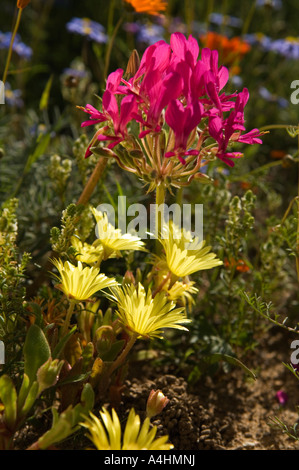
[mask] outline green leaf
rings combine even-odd
[[[59,359],[54,359],[50,358],[37,370],[37,381],[39,386],[38,393],[39,395],[46,389],[55,385],[56,384],[62,367],[64,363],[64,360],[59,361]]]
[[[112,344],[111,348],[106,352],[102,354],[101,355],[101,359],[105,362],[112,362],[120,352],[122,350],[125,343],[125,340],[119,340]]]
[[[22,409],[29,391],[30,384],[29,377],[25,374],[24,373],[22,384],[18,394],[17,405],[18,413],[19,413],[21,409]]]
[[[40,110],[44,110],[47,109],[49,101],[50,92],[53,80],[53,75],[51,75],[46,85],[41,97],[40,104],[39,103]]]
[[[35,149],[33,153],[28,157],[24,170],[24,174],[28,173],[32,165],[40,156],[44,154],[50,142],[50,132],[49,132],[45,134],[44,134],[38,139],[36,148]]]
[[[55,409],[52,409],[53,417],[53,421],[52,428],[39,438],[38,443],[40,449],[44,450],[53,445],[65,439],[78,430],[79,423],[82,421],[82,417],[90,412],[94,405],[94,393],[90,384],[85,384],[85,385],[81,394],[81,403],[79,403],[74,407],[70,406],[59,415]]]
[[[32,324],[29,329],[27,333],[23,350],[24,356],[24,373],[28,375],[30,384],[32,384],[36,379],[36,375],[39,368],[43,364],[50,358],[51,354],[50,348],[48,342],[42,329],[36,324]]]
[[[64,336],[63,337],[56,346],[53,352],[52,357],[54,359],[55,359],[59,358],[63,350],[65,345],[68,341],[69,339],[74,333],[77,327],[75,325],[70,331],[69,333]]]
[[[221,361],[224,361],[229,363],[235,366],[238,366],[242,368],[249,376],[255,380],[257,379],[256,375],[246,366],[238,359],[232,356],[226,354],[218,353],[214,353],[210,355],[205,359],[209,362],[213,363]]]
[[[82,354],[83,360],[82,366],[82,370],[85,372],[89,369],[90,369],[93,359],[94,350],[94,346],[92,342],[89,342],[83,350]]]
[[[29,412],[38,396],[38,393],[39,385],[37,382],[33,382],[30,388],[30,389],[20,413],[20,417],[21,419],[26,417],[26,416]]]
[[[4,375],[0,377],[0,398],[5,408],[4,416],[5,418],[5,423],[8,429],[13,430],[16,423],[17,417],[17,393],[15,387],[11,379],[8,375]]]

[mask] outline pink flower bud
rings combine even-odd
[[[169,399],[165,396],[161,390],[151,390],[147,402],[146,411],[147,417],[151,418],[159,414],[169,402]]]
[[[276,395],[276,399],[277,399],[280,405],[285,405],[288,400],[288,395],[282,390],[278,390],[280,391],[277,391]]]

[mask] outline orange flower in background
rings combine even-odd
[[[224,261],[224,266],[227,268],[234,268],[234,266],[236,270],[240,272],[247,272],[251,269],[250,268],[246,263],[244,260],[240,259],[238,260],[232,259],[228,260],[227,257]]]
[[[239,73],[240,69],[236,65],[237,62],[242,59],[244,55],[250,51],[251,47],[248,43],[238,37],[234,37],[230,39],[223,35],[213,32],[209,32],[206,34],[201,36],[200,38],[204,46],[213,50],[218,50],[219,54],[219,58],[222,63],[227,66],[232,68],[234,73]]]
[[[272,150],[270,153],[271,158],[276,159],[282,159],[287,153],[286,151],[282,150]]]
[[[134,8],[136,12],[141,13],[146,13],[152,15],[159,15],[160,11],[165,11],[167,7],[167,2],[164,0],[125,0],[125,2],[129,4]]]

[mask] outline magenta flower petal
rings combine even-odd
[[[280,391],[277,391],[275,396],[278,401],[280,405],[285,405],[287,402],[289,397],[288,397],[287,393],[282,390],[278,390]]]
[[[114,92],[116,92],[120,84],[122,78],[123,72],[123,70],[121,69],[117,69],[117,70],[111,73],[107,78],[106,85],[106,89],[113,93]]]

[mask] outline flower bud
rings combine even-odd
[[[150,419],[154,416],[158,415],[164,408],[168,403],[169,399],[165,396],[161,390],[151,390],[147,401],[146,410],[147,417]]]
[[[276,395],[276,399],[277,399],[280,405],[285,405],[288,400],[288,396],[287,393],[282,390],[278,390],[280,391],[277,391]]]
[[[21,9],[24,9],[30,2],[30,0],[18,0],[17,3],[17,7]]]

